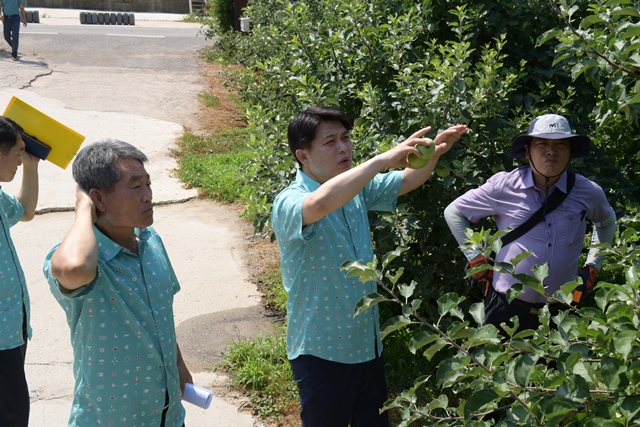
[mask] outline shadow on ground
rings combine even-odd
[[[210,371],[220,360],[232,342],[237,342],[243,339],[252,339],[257,336],[269,336],[275,334],[277,327],[265,317],[263,306],[254,306],[246,308],[235,309],[198,316],[181,322],[176,329],[180,349],[187,365],[192,372]]]

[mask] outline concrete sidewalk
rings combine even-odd
[[[228,379],[212,371],[213,348],[207,352],[208,343],[218,338],[202,322],[213,318],[224,321],[225,314],[239,311],[257,313],[261,310],[260,296],[255,286],[248,281],[243,256],[243,248],[252,231],[250,226],[238,218],[236,213],[217,204],[197,199],[197,190],[184,188],[171,172],[178,166],[168,151],[184,131],[183,124],[150,117],[150,112],[133,103],[129,113],[114,112],[97,97],[92,99],[91,110],[68,108],[63,101],[39,95],[38,91],[47,93],[47,71],[39,64],[23,62],[0,61],[0,112],[4,109],[12,95],[18,97],[87,137],[85,144],[107,137],[115,137],[134,143],[150,158],[147,169],[152,177],[156,207],[154,225],[162,237],[182,286],[181,292],[176,295],[174,309],[179,343],[197,384],[209,388],[224,385]],[[39,169],[41,189],[38,207],[39,215],[31,222],[18,224],[11,231],[28,283],[32,306],[33,339],[28,345],[26,370],[32,399],[30,427],[58,427],[67,425],[73,392],[72,351],[64,313],[51,294],[42,274],[43,258],[50,248],[64,236],[74,219],[75,184],[71,175],[71,166],[64,170],[48,162],[41,162]],[[186,425],[190,427],[253,427],[262,425],[246,412],[241,412],[241,403],[232,404],[215,395],[211,408],[205,410],[184,402],[187,412]],[[39,9],[41,24],[29,24],[27,28],[50,25],[80,25],[78,10]],[[136,14],[136,25],[175,27],[200,25],[180,22],[182,15],[152,14]],[[270,325],[257,322],[239,331],[237,338],[268,330]],[[21,169],[13,181],[2,185],[5,192],[14,193],[19,188]],[[32,83],[37,77],[40,84],[35,89]],[[150,101],[147,110],[155,105]]]

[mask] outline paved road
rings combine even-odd
[[[184,189],[172,173],[176,165],[168,150],[187,127],[196,128],[200,110],[197,94],[204,90],[204,82],[198,64],[198,50],[209,43],[197,35],[199,25],[172,21],[165,15],[143,16],[136,14],[136,28],[108,28],[108,33],[127,33],[136,37],[109,36],[105,27],[82,28],[79,23],[77,12],[41,10],[41,24],[30,24],[21,36],[20,61],[11,62],[6,50],[0,50],[0,111],[13,95],[18,97],[87,137],[85,144],[107,137],[119,138],[140,147],[150,158],[149,170],[154,186],[154,202],[160,203],[155,212],[155,226],[163,237],[182,286],[174,307],[180,345],[197,383],[203,386],[224,383],[224,378],[211,372],[212,363],[220,355],[220,337],[231,329],[234,337],[251,336],[258,330],[268,331],[270,325],[259,318],[260,297],[255,287],[247,281],[242,248],[252,231],[236,214],[216,204],[195,199],[196,191]],[[21,223],[11,230],[28,281],[32,303],[32,325],[35,332],[27,353],[27,374],[32,396],[31,427],[66,426],[73,388],[72,359],[68,328],[62,310],[50,293],[41,272],[43,256],[61,238],[73,222],[74,185],[70,167],[65,171],[45,161],[40,167],[41,194],[38,209],[41,214],[29,223]],[[259,425],[249,414],[239,412],[237,407],[217,398],[207,411],[186,403],[188,427],[251,427]],[[14,192],[20,179],[19,173],[14,182],[2,186],[5,191]]]

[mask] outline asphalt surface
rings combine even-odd
[[[180,114],[170,113],[176,107],[156,100],[147,86],[128,84],[127,91],[136,102],[120,102],[115,108],[112,99],[69,91],[69,87],[83,88],[96,80],[86,75],[97,71],[74,68],[74,73],[62,72],[46,63],[36,54],[21,49],[28,44],[28,33],[21,36],[20,61],[12,62],[6,44],[0,39],[0,112],[16,96],[87,137],[84,145],[106,137],[116,137],[137,145],[149,158],[148,170],[153,181],[155,210],[154,225],[163,238],[182,287],[175,299],[174,308],[179,344],[196,384],[208,388],[224,385],[229,380],[211,369],[230,341],[272,331],[273,326],[261,316],[260,296],[255,286],[247,281],[247,267],[243,258],[243,248],[252,231],[232,210],[211,202],[197,199],[196,190],[184,188],[173,174],[176,164],[169,152],[176,140],[192,122],[198,107],[197,93],[204,91],[203,82],[197,75],[186,75],[187,86],[175,87],[172,97],[180,100]],[[40,184],[39,213],[33,221],[16,225],[11,231],[27,280],[31,297],[33,338],[28,345],[26,371],[31,393],[30,427],[67,426],[73,391],[72,352],[64,313],[51,294],[42,274],[42,262],[49,249],[62,238],[72,224],[75,186],[70,167],[64,170],[47,162],[40,162]],[[208,411],[184,402],[187,412],[186,425],[190,427],[255,427],[261,424],[240,408],[216,395]],[[46,32],[47,26],[80,25],[78,10],[40,9],[40,22],[20,30]],[[182,15],[136,13],[136,26],[163,28],[199,28],[199,24],[181,23]],[[3,189],[11,193],[18,189],[21,177],[20,170],[12,183],[3,183]]]

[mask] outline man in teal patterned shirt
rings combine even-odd
[[[29,392],[24,369],[27,341],[31,337],[30,318],[30,303],[24,274],[12,240],[9,229],[20,221],[30,221],[35,214],[38,196],[38,171],[39,159],[25,152],[25,144],[22,138],[22,128],[10,119],[0,116],[0,182],[9,182],[13,180],[19,166],[23,164],[22,186],[16,197],[9,195],[0,189],[0,220],[2,231],[0,235],[0,426],[27,427],[30,407]]]
[[[390,211],[395,209],[397,197],[421,186],[431,175],[438,160],[468,128],[464,125],[454,126],[437,135],[435,152],[425,166],[416,170],[408,167],[407,157],[410,153],[419,154],[416,144],[429,145],[422,137],[432,128],[421,129],[401,144],[352,168],[353,145],[349,137],[351,123],[344,113],[333,107],[310,107],[292,119],[288,129],[289,147],[299,166],[296,180],[275,198],[271,221],[279,246],[283,284],[288,295],[287,308],[287,354],[300,392],[302,427],[388,426],[387,414],[378,414],[387,396],[377,307],[354,317],[355,304],[365,295],[375,290],[375,282],[363,284],[355,278],[346,278],[339,266],[346,260],[373,261],[373,245],[367,215],[369,210]],[[390,168],[403,168],[401,172],[379,173]]]
[[[112,139],[86,146],[78,154],[73,164],[73,176],[78,185],[76,193],[76,216],[73,225],[60,244],[52,248],[45,260],[44,271],[52,292],[66,313],[74,354],[75,393],[68,426],[120,425],[130,427],[179,427],[184,425],[185,411],[180,400],[185,383],[193,380],[182,358],[176,338],[173,311],[173,299],[180,287],[161,238],[153,228],[153,210],[150,178],[144,167],[147,157],[130,144]]]

